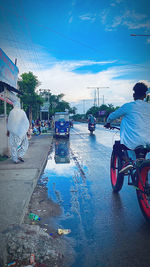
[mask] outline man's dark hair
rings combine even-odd
[[[148,89],[147,85],[142,82],[138,82],[138,84],[137,82],[133,88],[134,94],[136,97],[143,97]]]

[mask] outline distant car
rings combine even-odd
[[[55,133],[54,133],[56,137],[60,136],[64,136],[69,137],[70,133],[70,129],[69,114],[68,112],[56,112],[54,116],[54,129]]]

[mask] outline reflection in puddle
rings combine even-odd
[[[56,140],[55,143],[55,153],[54,160],[55,158],[55,163],[59,164],[62,163],[70,163],[70,157],[69,153],[70,153],[69,149],[70,143],[68,139],[63,139],[59,140]]]
[[[86,216],[85,216],[88,212],[87,208],[90,197],[88,186],[86,178],[87,168],[86,166],[81,166],[77,159],[74,155],[70,148],[69,140],[63,139],[58,139],[54,141],[53,147],[53,151],[49,157],[48,161],[43,174],[40,181],[47,182],[46,185],[48,189],[48,195],[53,201],[61,206],[62,210],[62,214],[59,218],[58,227],[61,228],[71,229],[71,233],[69,236],[75,239],[78,249],[82,239],[86,245],[84,229],[84,225],[83,220],[86,220]]]

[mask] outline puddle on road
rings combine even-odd
[[[54,224],[55,228],[70,229],[71,233],[66,236],[62,236],[62,238],[67,238],[67,244],[72,244],[76,254],[74,263],[69,265],[71,267],[91,267],[120,266],[120,262],[124,266],[133,261],[133,266],[137,258],[131,255],[130,259],[124,257],[124,251],[129,251],[128,246],[131,252],[134,245],[133,233],[137,241],[135,248],[137,252],[141,250],[141,236],[137,236],[136,233],[141,226],[134,218],[133,210],[136,211],[136,206],[132,205],[133,194],[129,192],[126,195],[126,188],[122,190],[122,195],[112,194],[112,190],[108,180],[109,175],[106,169],[109,164],[105,165],[103,161],[108,161],[108,157],[105,153],[108,148],[102,145],[100,149],[95,141],[93,150],[93,138],[91,142],[86,143],[77,141],[74,147],[83,152],[81,155],[85,157],[86,167],[82,162],[76,151],[72,151],[68,140],[64,139],[59,139],[55,140],[52,151],[49,156],[44,172],[39,181],[47,187],[48,197],[61,208],[62,213],[53,219],[49,218],[47,224]],[[124,241],[130,239],[129,245]],[[96,153],[93,157],[92,153],[96,149]],[[128,210],[129,202],[132,207]],[[136,217],[140,216],[137,210]],[[88,151],[92,156],[89,156]],[[147,233],[144,238],[145,241]]]
[[[58,217],[56,219],[55,223],[58,228],[66,229],[70,229],[71,233],[67,236],[71,239],[74,244],[74,248],[77,256],[76,261],[73,266],[76,266],[77,262],[81,256],[81,249],[83,252],[83,246],[86,246],[85,228],[87,217],[90,196],[89,189],[89,184],[91,183],[87,181],[86,176],[87,171],[88,171],[86,166],[82,166],[76,157],[71,149],[69,140],[63,139],[55,139],[53,145],[53,149],[51,153],[48,158],[47,164],[45,168],[44,172],[39,181],[39,183],[45,184],[48,190],[48,198],[52,199],[55,203],[59,204],[62,210],[62,214]]]

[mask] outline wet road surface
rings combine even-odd
[[[71,229],[71,233],[67,236],[72,240],[76,255],[75,261],[72,267],[94,267],[129,266],[127,267],[139,266],[150,267],[150,227],[146,222],[139,208],[135,190],[133,187],[127,185],[127,180],[125,179],[124,185],[119,194],[113,194],[110,181],[110,157],[114,140],[119,139],[119,135],[116,131],[104,129],[102,125],[97,125],[96,130],[91,136],[87,128],[87,124],[76,123],[71,130],[70,139],[68,140],[63,138],[54,140],[53,150],[49,157],[43,176],[48,178],[48,196],[62,207],[62,215],[57,220],[57,224],[58,228]]]

